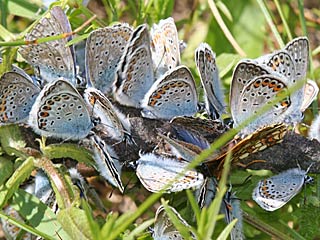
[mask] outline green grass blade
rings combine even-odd
[[[11,33],[11,32],[6,29],[4,25],[0,25],[0,38],[4,40],[5,41],[9,41],[13,39],[15,39],[15,35]]]
[[[7,23],[8,9],[8,0],[2,0],[0,5],[1,13],[1,25],[4,26],[5,29],[7,27]]]
[[[238,220],[236,219],[233,220],[233,221],[229,223],[219,235],[217,238],[217,240],[224,240],[228,239],[228,237],[230,234],[233,228]]]
[[[305,238],[298,233],[298,232],[293,229],[289,227],[287,223],[280,219],[279,221],[286,229],[288,233],[290,233],[293,238],[293,239],[298,240],[306,240],[306,238]]]
[[[257,0],[257,2],[261,10],[265,17],[270,28],[281,48],[283,48],[285,45],[275,25],[272,20],[271,15],[270,15],[266,6],[263,0]]]
[[[200,216],[201,212],[198,204],[192,192],[190,191],[192,190],[187,189],[186,191],[188,199],[192,208],[194,215],[195,213],[196,222],[199,222],[200,220]]]
[[[154,223],[154,219],[150,219],[150,220],[145,221],[137,226],[135,229],[131,231],[129,235],[123,237],[124,240],[132,240],[137,239],[136,236],[140,234],[144,231]]]
[[[225,24],[220,14],[214,1],[212,0],[208,0],[208,3],[211,10],[214,16],[220,27],[224,33],[226,37],[230,43],[236,51],[240,56],[245,57],[246,55],[246,54],[242,49],[234,38],[229,30]]]
[[[127,217],[126,221],[125,221],[115,229],[112,232],[109,239],[113,239],[117,238],[120,234],[121,233],[125,231],[133,222],[147,210],[151,207],[150,206],[154,204],[162,195],[162,193],[154,193],[141,204],[138,209]]]
[[[33,157],[29,157],[24,161],[22,163],[14,172],[12,175],[5,184],[0,187],[0,207],[2,208],[13,195],[16,192],[22,182],[23,183],[31,174],[31,173],[34,168],[34,159]]]
[[[29,226],[22,222],[18,221],[15,219],[11,217],[6,215],[6,214],[1,211],[0,212],[0,218],[1,218],[18,227],[22,229],[35,235],[44,237],[45,239],[52,240],[56,240],[56,238],[54,238],[33,228]]]
[[[289,38],[289,40],[292,40],[292,35],[289,27],[287,22],[285,18],[281,7],[278,0],[274,0],[276,7],[281,19],[284,26],[284,28]]]
[[[189,226],[184,225],[178,218],[177,216],[168,205],[166,201],[163,200],[165,199],[161,199],[161,202],[164,207],[165,210],[169,218],[173,224],[174,226],[179,232],[183,238],[183,239],[187,239],[190,238],[190,231]]]
[[[243,211],[242,213],[243,215],[243,220],[250,224],[251,225],[262,231],[270,236],[275,239],[283,240],[287,240],[292,239],[273,227],[261,220]]]
[[[37,19],[38,15],[37,13],[39,10],[39,6],[38,6],[34,4],[29,1],[19,0],[10,0],[8,3],[8,9],[10,13],[21,17],[32,19]]]

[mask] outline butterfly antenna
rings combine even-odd
[[[309,166],[306,171],[307,174],[311,168],[315,163],[313,161]]]
[[[129,143],[130,144],[132,144],[138,147],[138,146],[133,137],[131,133],[127,131],[124,131],[124,135],[125,141]]]
[[[124,188],[124,192],[128,189],[129,183],[130,185],[132,178],[133,180],[133,176],[132,174],[128,181],[125,185]]]

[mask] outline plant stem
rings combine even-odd
[[[240,56],[245,57],[246,55],[246,54],[243,49],[242,49],[234,38],[229,30],[225,24],[215,4],[213,0],[208,0],[208,3],[211,10],[217,22],[224,33],[226,37],[236,51]]]

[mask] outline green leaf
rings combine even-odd
[[[235,19],[234,21],[238,21],[233,26],[233,32],[236,39],[239,44],[247,54],[250,57],[255,57],[260,56],[263,51],[265,32],[266,32],[265,25],[265,20],[258,7],[255,3],[251,3],[245,5],[239,19]]]
[[[2,208],[6,203],[12,196],[13,195],[20,185],[22,183],[30,176],[32,171],[34,168],[34,159],[33,157],[29,157],[15,170],[13,174],[5,184],[0,187],[0,207]]]
[[[30,1],[20,0],[11,0],[9,1],[8,2],[8,9],[10,13],[18,16],[27,18],[32,19],[37,19],[38,17],[39,6],[38,6],[34,4],[30,3]]]
[[[88,220],[86,216],[86,215],[85,211],[74,207],[69,208],[61,210],[58,214],[57,217],[63,228],[69,235],[72,239],[82,240],[86,240],[93,239],[92,233],[91,233]]]
[[[13,163],[12,161],[1,156],[0,157],[0,170],[1,168],[0,175],[0,187],[12,174],[14,169],[13,168]]]
[[[234,54],[224,53],[218,56],[216,60],[217,61],[217,65],[219,69],[219,74],[220,78],[222,78],[232,70],[237,63],[241,58],[238,54]]]
[[[18,150],[23,148],[27,145],[23,138],[21,134],[21,132],[19,126],[14,124],[9,124],[11,125],[5,125],[0,127],[0,143],[4,151],[9,155],[14,155],[19,156],[25,158],[27,157],[27,155],[20,151]]]
[[[78,161],[94,167],[94,161],[92,157],[92,153],[84,148],[76,144],[66,143],[64,144],[51,144],[42,148],[41,150],[45,156],[49,158],[49,159],[62,158],[71,158]]]
[[[28,193],[21,189],[18,189],[15,193],[13,197],[11,202],[11,206],[15,208],[19,213],[22,216],[28,221],[28,223],[41,233],[40,236],[46,239],[49,237],[56,239],[58,235],[62,239],[71,239],[68,234],[64,231],[59,223],[55,214],[48,206],[41,202],[38,198],[33,195]]]
[[[43,233],[42,233],[26,224],[23,221],[15,219],[14,217],[6,215],[6,214],[1,211],[0,212],[0,218],[1,218],[10,223],[13,225],[14,225],[20,229],[22,229],[33,234],[37,236],[37,235],[42,236],[46,239],[51,240],[55,240],[55,238],[53,238]],[[19,239],[20,232],[18,235],[18,237],[14,239]]]

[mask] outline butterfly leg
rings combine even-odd
[[[263,163],[267,161],[265,160],[254,160],[246,164],[240,163],[241,162],[236,163],[236,165],[241,167],[246,168],[251,165],[255,163]]]

